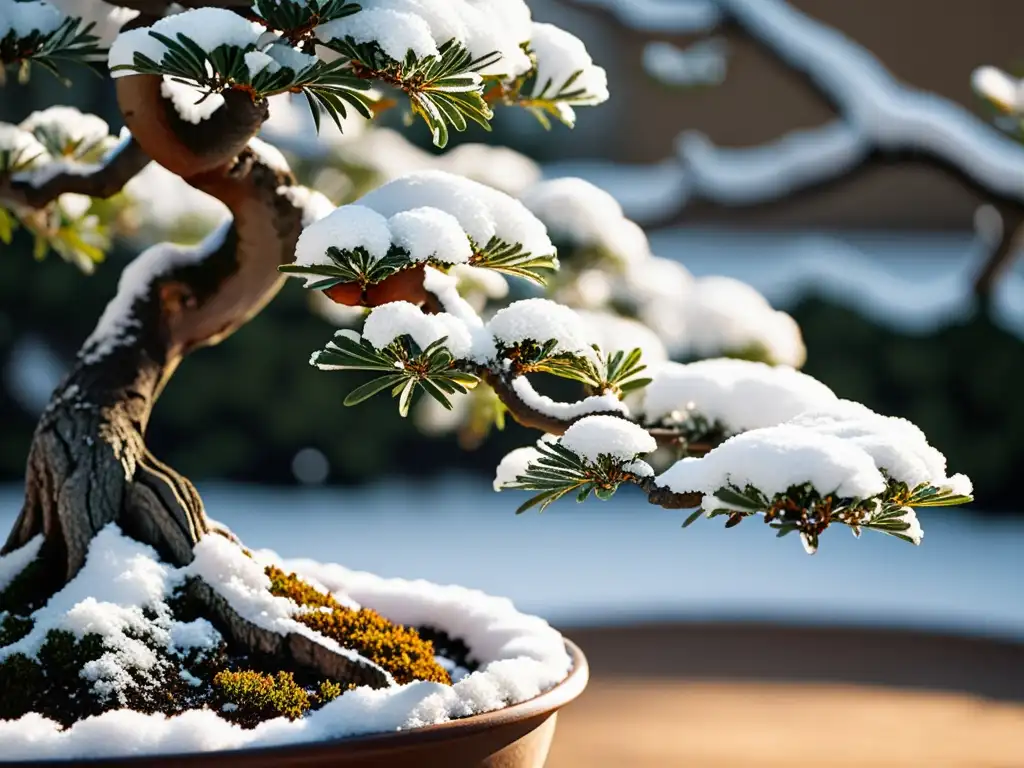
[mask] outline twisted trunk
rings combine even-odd
[[[295,183],[289,171],[269,165],[247,146],[266,116],[266,107],[256,105],[243,93],[227,92],[225,105],[199,127],[183,122],[160,92],[160,77],[134,76],[117,80],[119,103],[134,140],[131,151],[156,161],[226,204],[234,217],[196,249],[160,244],[140,254],[123,272],[117,294],[39,422],[30,451],[27,469],[25,503],[2,551],[14,550],[42,533],[44,572],[56,588],[82,568],[90,539],[107,524],[115,521],[126,533],[154,546],[167,561],[179,565],[190,562],[193,545],[211,529],[192,483],[156,459],[146,448],[144,436],[153,405],[182,358],[193,349],[221,341],[257,313],[282,285],[277,266],[291,259],[301,226],[301,212],[275,190]]]

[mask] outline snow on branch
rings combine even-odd
[[[470,122],[489,128],[493,103],[523,106],[544,122],[548,113],[572,126],[574,106],[599,104],[608,98],[605,70],[594,64],[581,41],[558,27],[533,22],[524,0],[371,0],[357,4],[339,0],[305,2],[260,0],[252,6],[252,22],[226,9],[211,7],[192,9],[122,33],[110,46],[109,65],[115,78],[131,74],[165,75],[198,88],[201,94],[214,99],[226,89],[239,89],[258,99],[285,93],[304,93],[318,129],[322,113],[328,115],[341,131],[350,109],[371,120],[381,95],[370,88],[372,83],[405,96],[412,111],[429,126],[436,146],[446,146],[450,130],[464,131]],[[189,118],[198,121],[213,107],[189,111]],[[169,94],[183,111],[176,94]]]
[[[19,126],[0,123],[0,242],[10,243],[14,228],[23,227],[36,239],[36,252],[41,256],[51,249],[86,272],[91,272],[109,245],[100,220],[91,211],[90,197],[108,197],[116,193],[150,161],[128,135],[121,141],[110,135],[106,122],[94,115],[81,113],[76,108],[59,106],[31,113]]]
[[[722,12],[714,0],[575,0],[578,4],[607,9],[629,26],[642,31],[659,31],[683,33],[699,33],[711,31],[722,22]]]
[[[100,53],[99,38],[93,34],[94,22],[84,22],[81,18],[66,16],[56,5],[40,0],[21,2],[14,0],[0,0],[0,86],[4,82],[7,68],[20,67],[20,77],[27,77],[29,65],[35,63],[60,78],[56,65],[58,60],[88,60]]]

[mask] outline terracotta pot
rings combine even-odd
[[[329,766],[349,768],[543,768],[554,735],[558,710],[578,697],[587,685],[589,674],[587,661],[578,647],[567,641],[567,648],[573,660],[573,670],[564,681],[551,690],[531,700],[497,711],[414,730],[363,737],[282,747],[169,756],[146,756],[118,759],[105,758],[93,761],[44,763],[0,763],[0,766],[61,768],[73,765],[98,767],[197,768],[210,765],[219,768],[275,768]]]

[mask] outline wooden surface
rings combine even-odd
[[[752,626],[680,625],[569,632],[592,660],[592,684],[579,700],[562,712],[548,768],[649,768],[751,766],[755,768],[855,766],[987,767],[1008,768],[1024,766],[1024,648],[1012,644],[908,633],[790,629]]]

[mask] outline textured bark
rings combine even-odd
[[[183,122],[160,93],[160,77],[132,76],[117,80],[119,104],[135,140],[128,148],[135,159],[151,158],[226,204],[235,218],[222,237],[202,258],[179,259],[171,246],[159,246],[138,256],[136,267],[150,278],[137,287],[119,335],[104,347],[86,343],[72,372],[55,393],[36,430],[27,466],[25,503],[2,552],[18,548],[40,533],[46,538],[41,556],[56,586],[73,577],[82,566],[90,540],[103,526],[116,521],[127,534],[155,547],[165,560],[179,566],[191,561],[193,545],[210,530],[200,498],[190,482],[152,456],[145,446],[144,433],[157,398],[184,355],[196,348],[217,343],[246,322],[272,298],[283,281],[276,267],[291,260],[301,225],[301,211],[276,192],[279,187],[295,183],[290,173],[269,166],[247,145],[267,115],[265,105],[255,105],[246,94],[227,92],[225,105],[199,127]]]
[[[236,645],[277,661],[283,668],[304,671],[346,684],[379,688],[389,686],[387,674],[379,667],[365,660],[349,658],[306,636],[294,633],[285,635],[263,629],[244,618],[235,611],[227,600],[203,581],[193,580],[188,587],[188,596],[203,606],[205,615]]]

